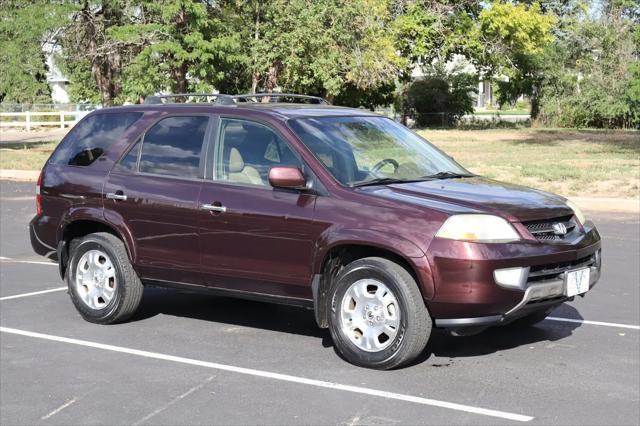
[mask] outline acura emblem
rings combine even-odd
[[[555,235],[564,235],[567,233],[567,229],[564,223],[554,223],[552,227]]]

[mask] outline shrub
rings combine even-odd
[[[449,126],[455,124],[462,116],[473,112],[473,99],[472,94],[477,91],[477,77],[467,74],[457,74],[450,76],[429,76],[415,82],[410,87],[406,95],[405,112],[415,117],[416,125],[421,126]]]

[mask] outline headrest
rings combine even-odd
[[[243,171],[245,165],[242,157],[240,153],[237,148],[231,148],[230,152],[228,172],[231,173],[238,173]]]

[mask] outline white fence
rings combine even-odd
[[[0,112],[0,127],[10,127],[23,128],[29,131],[34,127],[44,126],[64,128],[70,127],[91,111],[75,111],[71,112],[63,111],[41,112],[27,111],[25,112]],[[42,120],[42,117],[53,117],[53,119]]]

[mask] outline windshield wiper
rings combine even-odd
[[[396,178],[384,177],[382,178],[376,178],[371,180],[360,182],[355,183],[350,186],[355,187],[361,187],[368,186],[381,185],[399,183],[415,182],[416,180],[400,179]]]
[[[475,175],[469,174],[463,174],[455,172],[449,171],[442,171],[444,172],[439,172],[435,174],[424,176],[420,179],[426,180],[431,179],[442,179],[463,178],[472,177]]]
[[[355,183],[350,186],[354,187],[359,187],[390,184],[420,182],[428,180],[442,179],[461,178],[472,177],[476,175],[470,174],[462,174],[450,171],[444,171],[446,172],[441,172],[431,175],[423,176],[419,178],[413,179],[402,179],[387,177],[377,178],[370,180],[362,182]]]

